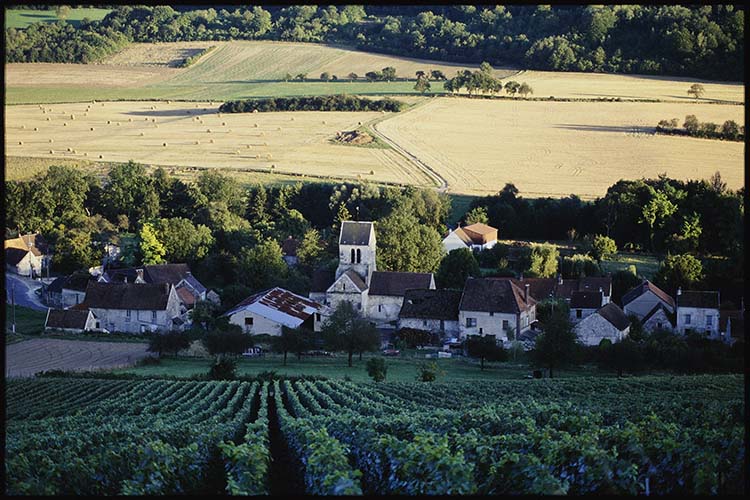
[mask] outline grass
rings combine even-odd
[[[45,311],[39,311],[21,306],[15,305],[16,334],[25,335],[37,335],[43,333],[47,312]],[[13,307],[6,303],[6,313],[5,330],[7,335],[12,331],[13,313]]]
[[[655,256],[650,254],[639,254],[620,252],[611,260],[602,261],[601,266],[602,270],[606,273],[613,273],[622,270],[627,270],[630,265],[635,265],[637,274],[651,281],[658,270],[660,263],[659,259]]]
[[[247,358],[239,360],[237,374],[254,376],[263,371],[273,371],[280,375],[319,375],[335,379],[343,379],[347,377],[356,382],[372,381],[364,368],[370,355],[365,355],[361,362],[355,355],[352,368],[347,366],[347,358],[345,354],[339,354],[331,358],[314,358],[298,361],[294,355],[288,355],[287,366],[283,366],[283,356],[274,354],[268,354],[263,358]],[[437,379],[444,382],[458,380],[466,381],[512,379],[521,380],[534,369],[522,362],[486,363],[484,371],[480,370],[478,361],[458,358],[453,359],[426,360],[436,361],[440,369],[445,373]],[[211,363],[211,359],[169,357],[163,359],[159,365],[143,366],[115,370],[116,373],[131,373],[154,376],[167,375],[187,377],[208,372]],[[416,381],[417,367],[424,357],[418,358],[415,353],[414,357],[385,358],[388,371],[386,381]],[[555,372],[555,377],[565,377],[587,375],[600,375],[595,368],[586,367]]]
[[[55,9],[43,10],[5,9],[5,28],[11,28],[24,29],[34,23],[54,23],[60,20],[56,14]],[[98,21],[104,18],[112,9],[94,8],[75,8],[70,10],[65,22],[77,27],[85,17],[92,21]]]

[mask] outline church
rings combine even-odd
[[[373,222],[342,221],[339,239],[339,263],[335,274],[316,273],[313,279],[313,285],[309,298],[324,304],[334,310],[341,301],[348,301],[365,317],[381,328],[395,328],[406,291],[412,289],[436,289],[433,273],[386,272],[377,270],[376,259],[376,236]]]

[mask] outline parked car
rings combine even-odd
[[[243,356],[250,357],[261,357],[265,355],[262,348],[258,347],[252,347],[243,353]]]
[[[398,356],[400,353],[400,351],[396,349],[384,349],[383,351],[383,355],[386,356]]]
[[[310,356],[314,357],[323,356],[330,357],[334,355],[331,352],[323,350],[312,350],[301,353],[301,356]]]

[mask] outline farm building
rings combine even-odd
[[[98,329],[100,324],[95,315],[88,309],[57,309],[49,308],[45,322],[45,330],[50,330],[70,332],[77,332],[92,331]]]
[[[240,326],[247,334],[266,334],[274,336],[280,336],[282,332],[282,327],[295,328],[304,327],[312,331],[320,331],[322,324],[322,315],[327,309],[324,305],[281,288],[276,287],[250,296],[225,313],[224,316],[229,318],[230,323]]]
[[[615,303],[609,303],[575,325],[574,329],[580,343],[590,346],[598,346],[602,340],[607,339],[614,343],[622,340],[628,335],[630,328],[630,321],[622,310]]]
[[[464,339],[470,335],[492,335],[498,340],[509,341],[509,334],[512,330],[516,336],[528,330],[536,318],[536,301],[529,293],[530,287],[526,286],[523,290],[510,280],[504,279],[482,278],[467,278],[459,308],[459,338]]]
[[[41,276],[43,270],[47,268],[51,259],[47,242],[39,233],[21,235],[16,238],[4,240],[5,254],[6,270],[24,276],[34,277]]]
[[[207,300],[207,289],[192,274],[188,265],[183,263],[147,265],[142,268],[135,268],[108,270],[99,277],[99,281],[105,283],[142,283],[174,285],[181,303],[186,310],[191,309],[198,300]]]
[[[679,288],[677,292],[676,309],[676,331],[682,335],[690,331],[698,333],[704,333],[710,338],[719,339],[719,292],[715,291],[683,291]]]
[[[423,330],[438,334],[443,338],[447,337],[451,338],[459,336],[459,308],[463,291],[457,290],[411,289],[405,292],[403,304],[399,313],[397,325],[399,329],[408,328]]]
[[[47,286],[43,288],[42,296],[46,304],[52,307],[66,309],[79,304],[84,301],[86,289],[89,282],[96,281],[96,278],[87,272],[81,272],[79,271],[67,276],[62,276],[56,279]]]
[[[447,253],[455,249],[465,248],[473,250],[482,250],[491,248],[497,243],[498,229],[482,223],[476,223],[471,225],[463,227],[459,227],[449,233],[443,240],[443,247]]]
[[[626,315],[635,314],[640,320],[647,314],[660,302],[671,315],[675,312],[675,303],[673,298],[648,280],[644,280],[641,284],[635,287],[623,295],[622,299],[623,309]]]
[[[100,322],[101,327],[109,331],[136,333],[182,329],[186,322],[186,317],[181,314],[181,304],[174,286],[170,284],[126,283],[108,283],[90,282],[87,287],[84,302],[75,308],[89,308]]]
[[[574,291],[571,295],[570,304],[570,320],[574,323],[578,322],[594,313],[598,309],[604,305],[604,297],[601,291],[592,292],[590,291]]]
[[[410,289],[435,289],[433,273],[385,272],[376,270],[376,240],[373,222],[342,221],[339,240],[339,263],[335,273],[320,270],[314,273],[310,296],[328,306],[333,310],[343,301],[348,301],[366,318],[383,328],[395,328],[403,302],[405,292]]]
[[[640,320],[644,331],[651,333],[660,330],[674,330],[674,315],[670,313],[660,301]]]

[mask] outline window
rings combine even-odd
[[[382,305],[378,305],[378,312],[382,312]]]
[[[126,317],[125,321],[130,321],[131,317],[131,310],[126,310]]]
[[[492,317],[494,316],[494,312],[490,312],[489,314],[491,318]]]
[[[246,326],[252,326],[253,324],[254,318],[252,317],[246,317],[244,320],[244,322]]]
[[[503,330],[504,330],[508,329],[509,325],[509,324],[508,320],[502,320],[502,326]]]
[[[576,312],[576,318],[579,318],[579,320],[582,316],[582,311],[581,309],[577,309]]]
[[[707,315],[706,318],[706,326],[708,326],[709,327],[713,325],[713,316],[711,315]]]
[[[477,322],[476,318],[466,318],[466,326],[469,327],[476,327],[477,323]]]
[[[359,303],[356,305],[358,306],[358,310],[361,310],[362,309],[362,305],[363,304]]]
[[[316,321],[320,321],[321,319],[321,314],[319,313],[315,313],[315,319]]]
[[[691,324],[691,316],[690,314],[686,314],[685,316],[684,314],[684,321],[687,325]]]
[[[152,322],[155,323],[157,322],[157,313],[156,311],[152,311]]]
[[[661,329],[662,327],[662,322],[657,322],[657,329]]]
[[[351,263],[355,263],[355,249],[351,249]]]
[[[427,320],[423,320],[423,326],[427,326]]]
[[[361,263],[361,250],[359,249],[356,250],[357,263]]]
[[[483,333],[483,328],[480,327],[479,330],[479,334],[482,335]]]

